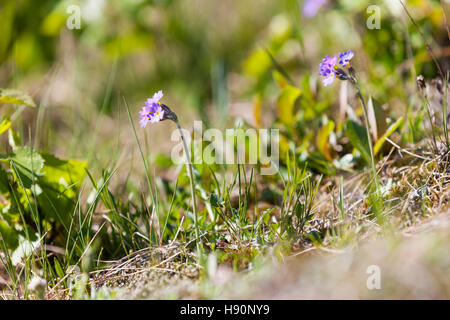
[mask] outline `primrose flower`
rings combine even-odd
[[[165,111],[162,104],[161,104],[160,100],[163,96],[161,89],[145,102],[145,106],[141,108],[140,115],[140,119],[139,123],[141,127],[145,127],[149,123],[155,123],[164,120]]]
[[[326,58],[324,58],[320,64],[320,68],[319,75],[325,77],[322,81],[325,87],[326,86],[330,85],[334,80],[335,76],[335,72],[337,68],[336,64],[337,58],[336,56],[330,57],[327,54]]]
[[[355,82],[356,80],[355,71],[349,62],[353,58],[354,54],[350,49],[346,52],[338,53],[338,56],[334,55],[333,57],[326,56],[322,61],[319,66],[320,70],[319,75],[324,77],[322,80],[323,85],[326,86],[330,85],[334,80],[335,77],[341,80],[349,80]],[[347,68],[347,73],[346,71],[342,68]]]
[[[354,54],[351,50],[346,51],[348,52],[343,52],[338,54],[339,58],[339,59],[338,63],[343,67],[349,67],[349,61],[353,58]]]

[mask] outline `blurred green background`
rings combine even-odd
[[[40,106],[40,111],[28,110],[21,114],[24,121],[17,125],[24,138],[37,139],[41,149],[65,156],[90,160],[90,168],[102,167],[110,162],[112,150],[135,150],[128,121],[121,107],[123,95],[127,98],[136,116],[145,99],[161,88],[165,94],[164,101],[176,111],[188,128],[194,119],[202,119],[206,126],[223,126],[230,124],[237,115],[253,126],[270,126],[277,115],[276,99],[286,79],[277,72],[276,63],[288,74],[295,86],[302,88],[303,100],[301,104],[309,106],[312,111],[302,118],[307,124],[323,120],[321,116],[336,117],[339,89],[337,84],[332,90],[320,88],[318,77],[318,64],[324,55],[350,49],[355,52],[354,64],[366,91],[388,105],[396,117],[404,113],[415,89],[415,75],[422,74],[429,79],[436,76],[436,67],[427,53],[424,42],[396,1],[369,1],[363,0],[311,1],[323,4],[314,16],[306,17],[303,8],[306,1],[286,0],[213,1],[209,0],[121,0],[51,1],[1,0],[0,5],[0,87],[19,88],[31,94]],[[449,43],[440,1],[414,0],[406,2],[412,15],[437,54],[444,70],[448,68]],[[149,147],[155,151],[169,152],[171,143],[160,143],[167,140],[167,126],[155,126],[151,129],[139,130],[141,136],[147,135]],[[370,30],[366,26],[368,5],[378,5],[381,11],[381,29]],[[69,30],[66,24],[71,15],[68,9],[72,4],[81,8],[81,29]],[[39,116],[38,133],[35,127]]]

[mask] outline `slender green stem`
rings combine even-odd
[[[361,102],[363,107],[364,114],[364,118],[367,135],[368,142],[371,160],[371,165],[375,181],[378,187],[378,182],[376,178],[377,176],[376,168],[375,164],[373,148],[372,144],[372,140],[370,136],[370,132],[368,118],[368,113],[366,105],[359,86],[357,82],[358,81],[354,81],[355,89],[356,87]]]
[[[384,205],[381,196],[380,190],[380,186],[376,169],[373,148],[372,144],[372,140],[370,136],[370,132],[368,118],[368,111],[365,102],[358,84],[356,79],[354,76],[352,83],[354,84],[359,96],[361,102],[363,107],[365,124],[367,135],[371,160],[371,165],[373,176],[373,180],[375,183],[375,193],[368,197],[370,198],[375,196],[372,201],[372,209],[376,216],[379,223],[383,224],[384,221],[383,216],[383,210]]]
[[[178,128],[182,138],[183,144],[185,150],[186,158],[187,163],[186,164],[188,175],[189,175],[191,192],[192,198],[192,204],[194,216],[195,230],[197,249],[200,254],[201,250],[199,234],[198,218],[197,213],[196,198],[196,194],[195,190],[193,173],[191,160],[189,151],[183,131],[180,124],[178,120],[174,120]]]

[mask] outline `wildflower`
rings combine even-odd
[[[165,112],[160,101],[163,96],[161,89],[145,102],[145,105],[140,112],[140,119],[139,124],[140,122],[141,127],[145,127],[149,122],[152,123],[158,122],[163,120]]]
[[[163,96],[162,90],[160,90],[145,102],[145,105],[140,112],[140,122],[141,127],[145,127],[149,122],[152,123],[159,122],[165,120],[172,120],[177,126],[182,139],[187,162],[187,170],[189,177],[191,190],[193,211],[194,215],[195,232],[198,252],[201,253],[203,251],[199,236],[199,229],[197,217],[197,213],[195,189],[192,164],[190,161],[189,149],[182,129],[177,116],[168,106],[160,102],[160,101]]]
[[[326,58],[324,58],[320,64],[320,68],[319,75],[325,77],[322,81],[325,87],[331,84],[334,80],[335,76],[335,72],[337,68],[336,64],[337,58],[336,56],[330,57],[327,54]]]
[[[304,2],[303,9],[303,13],[305,17],[310,18],[314,17],[322,6],[328,2],[328,0],[307,0]]]
[[[338,54],[339,58],[339,59],[338,63],[343,67],[348,67],[350,66],[349,61],[353,58],[354,54],[351,50],[346,51],[348,52],[343,52]]]
[[[355,75],[355,71],[349,62],[353,58],[354,54],[350,49],[346,52],[338,53],[338,56],[334,55],[333,57],[326,56],[322,61],[319,66],[320,68],[319,75],[324,77],[321,82],[326,86],[330,85],[334,80],[335,77],[341,80],[349,80],[353,82],[356,81]],[[341,68],[347,68],[349,74],[343,69]]]
[[[177,122],[177,117],[175,113],[171,111],[168,106],[160,102],[160,100],[163,96],[163,92],[160,90],[145,102],[145,106],[141,108],[140,115],[140,120],[139,122],[141,127],[145,127],[149,122],[154,123],[169,119]]]

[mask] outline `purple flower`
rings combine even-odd
[[[145,127],[149,122],[152,123],[158,122],[163,120],[165,111],[161,105],[160,100],[163,96],[161,89],[145,102],[145,106],[141,108],[140,115],[140,119],[139,123],[141,127]]]
[[[320,8],[325,4],[326,4],[328,0],[307,0],[304,2],[303,9],[303,13],[305,17],[310,18],[314,17],[317,13]]]
[[[336,66],[337,58],[336,56],[330,57],[327,54],[326,58],[324,58],[320,64],[320,68],[319,75],[325,77],[322,80],[323,85],[326,86],[330,85],[334,80],[335,76],[335,71],[337,68]]]
[[[342,66],[345,67],[349,66],[349,61],[353,58],[354,54],[351,50],[346,51],[348,52],[343,52],[338,54],[339,58],[339,59],[338,63]]]

